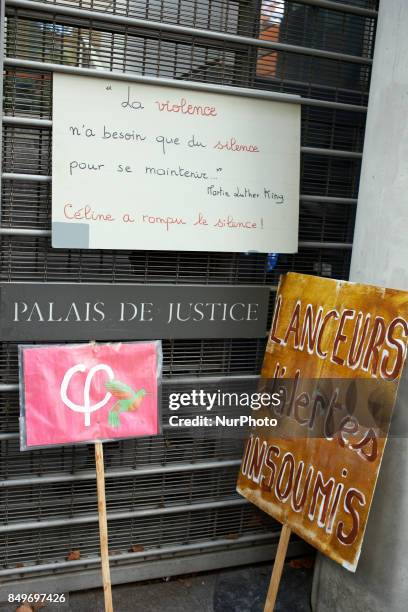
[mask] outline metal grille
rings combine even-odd
[[[263,284],[271,287],[271,303],[280,274],[290,270],[344,279],[348,276],[376,22],[377,0],[78,0],[6,0],[0,246],[0,280],[8,282],[51,282]],[[302,95],[302,143],[299,253],[279,256],[278,266],[270,272],[263,254],[54,250],[50,247],[52,72],[64,66],[73,71],[85,68],[130,76],[139,75]],[[189,559],[203,550],[217,551],[236,550],[235,563],[244,562],[249,549],[277,540],[278,526],[235,494],[235,482],[241,449],[238,440],[193,438],[181,432],[166,432],[159,438],[113,442],[105,444],[111,561],[115,565],[155,560],[167,554],[185,558],[185,571],[189,570]],[[98,563],[98,535],[92,446],[66,447],[20,453],[18,447],[17,349],[15,344],[0,343],[0,516],[0,573],[9,591],[16,577],[47,576],[79,570],[73,585],[80,587],[88,569]],[[265,339],[164,341],[164,372],[167,387],[196,384],[199,377],[256,376],[261,368]],[[69,550],[81,549],[81,561],[65,561]]]

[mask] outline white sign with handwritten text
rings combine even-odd
[[[300,138],[300,105],[220,93],[194,92],[187,89],[54,73],[53,88],[53,116],[52,245],[59,248],[133,249],[228,251],[245,252],[251,251],[291,253],[297,251],[299,198]]]

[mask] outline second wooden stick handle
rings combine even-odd
[[[273,612],[275,605],[277,596],[286,555],[290,537],[291,535],[291,529],[287,524],[283,524],[281,533],[272,572],[270,583],[264,608],[264,612]]]

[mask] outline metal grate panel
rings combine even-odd
[[[109,531],[109,544],[110,554],[119,558],[123,551],[131,552],[133,547],[138,547],[141,552],[156,548],[159,553],[162,547],[186,543],[190,544],[214,540],[214,545],[218,539],[225,538],[232,543],[243,534],[255,536],[259,534],[271,535],[272,521],[265,521],[265,516],[246,505],[241,505],[234,508],[220,508],[197,511],[189,513],[178,513],[164,517],[148,517],[114,521]],[[17,566],[21,574],[22,566],[39,565],[45,558],[50,562],[65,559],[71,550],[79,550],[85,562],[87,558],[98,554],[99,544],[98,525],[91,523],[73,528],[69,526],[37,531],[30,530],[0,535],[1,566]]]

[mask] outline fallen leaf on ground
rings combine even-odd
[[[141,552],[145,550],[144,547],[144,546],[138,544],[136,545],[132,545],[129,551],[130,552]]]
[[[81,558],[81,554],[79,550],[73,550],[69,552],[67,556],[67,561],[73,561],[78,560]]]

